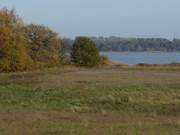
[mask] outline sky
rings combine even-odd
[[[0,7],[15,8],[18,15],[22,17],[27,24],[33,23],[46,25],[48,26],[57,32],[63,37],[68,37],[73,38],[77,36],[105,36],[136,37],[159,37],[172,39],[173,38],[180,38],[180,0],[0,0]]]

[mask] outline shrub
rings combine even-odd
[[[74,45],[73,46],[71,56],[73,61],[76,65],[83,66],[92,67],[97,66],[99,62],[99,58],[100,58],[98,50],[97,50],[95,42],[90,39],[86,37],[78,37],[75,41]]]
[[[110,61],[109,60],[106,56],[100,56],[99,61],[99,66],[109,65]]]

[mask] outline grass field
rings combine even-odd
[[[0,135],[73,135],[180,135],[180,70],[177,68],[155,68],[129,68],[113,67],[97,69],[90,69],[70,67],[65,67],[63,68],[59,68],[23,73],[18,73],[0,74]]]

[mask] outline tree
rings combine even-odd
[[[77,37],[73,46],[72,53],[71,52],[72,59],[74,63],[80,66],[85,66],[92,67],[98,65],[99,59],[100,58],[98,50],[97,50],[95,42],[90,39],[86,37],[78,37],[78,39]]]
[[[27,51],[25,39],[23,35],[23,30],[21,29],[25,26],[24,25],[21,19],[16,15],[14,10],[8,10],[4,8],[0,10],[0,71],[7,71],[5,72],[14,71],[19,71],[26,70],[30,68],[31,68],[32,62],[30,58],[27,54]]]
[[[63,47],[61,39],[59,38],[57,33],[53,32],[52,30],[47,27],[40,25],[36,25],[32,24],[25,27],[25,35],[28,42],[29,54],[35,63],[39,66],[43,66],[50,67],[57,66],[62,63],[61,62],[63,53]]]
[[[92,40],[95,41],[96,44],[98,49],[101,51],[113,51],[117,52],[130,51],[180,51],[180,42],[177,42],[177,40],[170,41],[170,40],[163,38],[130,38],[112,37],[105,37],[107,38],[99,37],[92,37]]]

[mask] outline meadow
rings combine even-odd
[[[4,73],[0,73],[0,135],[73,135],[156,135],[176,135],[180,134],[180,67],[143,67],[139,66],[135,67],[126,67],[120,66],[115,66],[100,68],[82,68],[67,66],[59,68],[46,69],[28,72]]]

